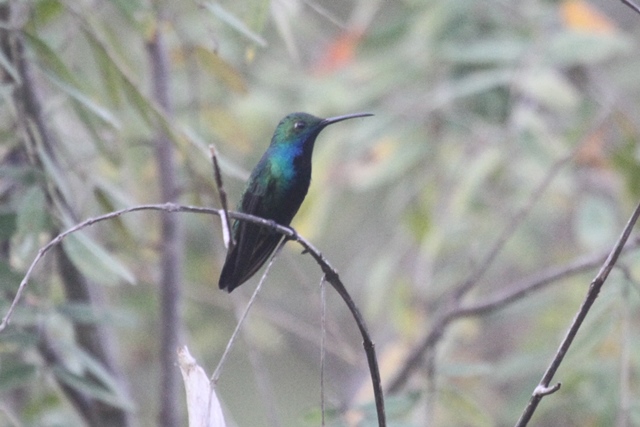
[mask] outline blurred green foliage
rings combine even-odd
[[[39,146],[26,147],[32,162],[16,164],[8,159],[24,144],[19,111],[11,97],[21,72],[3,52],[0,115],[0,234],[4,256],[0,261],[2,314],[37,250],[51,238],[51,223],[69,225],[115,209],[158,201],[158,172],[151,141],[158,126],[170,135],[179,158],[181,201],[186,204],[218,206],[207,146],[216,144],[232,204],[236,204],[248,173],[265,149],[277,120],[292,111],[306,111],[321,117],[369,110],[377,116],[325,130],[316,144],[312,187],[293,227],[316,245],[337,269],[366,318],[374,338],[385,384],[403,366],[406,352],[428,333],[451,291],[469,278],[475,285],[462,301],[467,305],[510,290],[518,280],[611,247],[640,195],[639,116],[640,89],[637,32],[640,17],[619,2],[418,0],[390,1],[268,0],[181,2],[28,0],[11,5],[49,129],[60,143],[51,154]],[[3,425],[82,425],[61,391],[59,383],[131,412],[142,426],[156,425],[158,398],[158,215],[136,212],[96,226],[64,242],[73,264],[107,291],[106,309],[74,304],[64,298],[52,259],[41,263],[9,327],[0,336],[0,416]],[[517,420],[585,294],[594,271],[571,276],[498,311],[449,324],[435,350],[435,383],[427,383],[423,368],[387,402],[391,426],[511,425]],[[260,357],[281,426],[319,425],[320,269],[290,243],[277,263],[245,327],[244,340],[235,347],[217,388],[231,425],[269,425],[249,351]],[[534,418],[535,425],[629,425],[639,422],[637,379],[640,350],[634,326],[638,319],[638,253],[629,253],[611,277],[556,377],[563,388],[544,399]],[[239,289],[237,301],[215,288],[225,252],[217,218],[181,213],[186,233],[184,339],[207,371],[212,372],[235,325],[235,304],[248,299],[252,284]],[[341,301],[328,291],[326,391],[330,425],[376,425],[365,358],[357,330]],[[74,341],[71,323],[97,323],[116,331],[118,364],[123,367],[129,392],[121,391],[109,373]],[[169,85],[177,114],[167,118],[150,95],[150,63],[144,47],[156,30],[167,36],[171,61]],[[555,174],[483,276],[468,277],[490,252],[508,223],[522,210],[555,166],[569,155],[569,160]],[[39,328],[45,328],[65,351],[64,365],[48,367],[39,351]],[[114,385],[109,393],[79,375],[86,372]],[[70,202],[77,219],[54,207]],[[42,190],[55,186],[59,199]]]

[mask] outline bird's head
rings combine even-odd
[[[353,118],[371,116],[371,113],[359,113],[340,116],[324,119],[306,113],[299,112],[289,114],[281,120],[277,126],[272,139],[271,144],[291,144],[295,145],[315,140],[320,131],[329,125],[341,121]]]

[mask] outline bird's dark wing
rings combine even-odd
[[[267,260],[281,239],[281,235],[267,228],[245,221],[235,221],[233,228],[235,241],[235,246],[229,251],[221,273],[219,284],[220,289],[225,289],[230,292],[250,278]],[[253,180],[252,185],[246,189],[241,202],[239,211],[269,219],[273,219],[269,208],[273,208],[270,204],[271,200],[265,201],[265,197],[272,193],[275,183],[271,180],[266,179],[262,180]]]

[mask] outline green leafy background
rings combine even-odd
[[[273,1],[262,0],[186,2],[29,0],[17,12],[47,126],[60,142],[53,154],[35,146],[39,164],[0,163],[0,180],[20,188],[0,198],[0,235],[12,254],[0,264],[2,314],[39,247],[52,238],[52,223],[67,228],[83,219],[133,205],[159,202],[158,173],[152,140],[158,129],[170,135],[178,160],[181,203],[218,207],[207,145],[215,143],[232,206],[237,202],[248,174],[267,146],[276,123],[291,111],[304,111],[324,117],[366,111],[376,117],[345,122],[324,130],[315,146],[312,187],[293,225],[335,265],[366,319],[378,350],[384,386],[403,365],[408,351],[429,332],[452,290],[469,278],[476,284],[462,301],[468,305],[507,292],[526,277],[611,248],[640,195],[638,40],[640,17],[618,1],[581,3],[587,24],[577,24],[567,15],[576,2],[531,0]],[[62,392],[60,383],[132,413],[141,427],[157,425],[159,362],[159,215],[142,211],[96,225],[64,241],[72,263],[108,295],[102,308],[73,303],[64,298],[53,256],[41,262],[8,329],[0,333],[0,415],[3,425],[83,425]],[[390,426],[513,426],[554,353],[595,273],[595,269],[566,277],[502,309],[449,324],[434,352],[435,383],[426,382],[424,368],[387,401]],[[266,426],[267,403],[260,393],[250,353],[259,356],[281,426],[320,425],[320,268],[294,244],[288,244],[274,267],[223,372],[217,389],[231,425]],[[640,422],[638,383],[638,253],[628,252],[610,277],[556,377],[563,388],[544,399],[534,418],[534,425],[631,425]],[[257,278],[230,296],[216,288],[225,252],[218,218],[179,213],[185,231],[183,340],[207,372],[212,372],[236,323],[235,309],[247,301]],[[329,425],[377,425],[360,335],[342,301],[328,290],[326,391]],[[99,362],[76,343],[70,324],[101,324],[116,333],[117,363],[124,372],[126,391]],[[150,64],[144,45],[157,30],[166,37],[170,62],[169,85],[176,115],[166,116],[151,99]],[[23,143],[9,77],[0,86],[0,151],[4,158]],[[469,277],[488,255],[503,231],[557,166],[556,172],[484,275]],[[45,328],[64,351],[64,365],[47,366],[38,351],[39,328]],[[20,79],[14,63],[3,53],[0,63],[4,76]],[[86,372],[114,386],[109,393],[86,379]],[[78,218],[69,218],[53,205],[69,203]],[[42,189],[56,187],[54,201]]]

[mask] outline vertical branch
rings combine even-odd
[[[175,366],[175,352],[178,347],[179,335],[181,331],[181,318],[180,314],[181,290],[180,282],[182,275],[183,262],[182,257],[183,239],[178,217],[164,213],[161,218],[161,242],[160,246],[161,292],[160,318],[161,328],[160,359],[161,363],[160,408],[160,425],[167,427],[179,426],[178,407],[178,393],[179,383],[178,372]],[[163,17],[161,12],[158,12],[158,26],[148,43],[147,47],[152,73],[153,96],[167,117],[171,117],[173,113],[169,92],[169,60],[163,34]],[[159,180],[161,202],[176,202],[179,194],[176,173],[176,162],[171,141],[165,133],[159,132],[156,138],[156,157]]]

